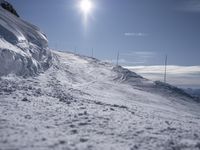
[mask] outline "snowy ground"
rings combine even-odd
[[[49,50],[46,36],[37,27],[26,22],[0,7],[0,150],[89,150],[114,150],[134,150],[138,149],[142,150],[146,149],[153,150],[177,150],[181,149],[196,150],[200,150],[200,100],[189,95],[177,88],[160,82],[154,82],[146,79],[140,76],[135,73],[121,67],[99,61],[95,59],[68,53],[58,52]],[[0,4],[5,1],[0,0]]]
[[[92,149],[103,150],[101,149],[110,150],[114,149],[121,150],[133,150],[138,149],[142,150],[146,149],[153,150],[157,149],[162,150],[177,150],[181,149],[196,150],[200,150],[200,105],[187,95],[178,90],[167,85],[157,84],[141,77],[120,67],[117,67],[94,59],[76,55],[69,53],[53,52],[54,61],[52,66],[46,72],[35,77],[24,78],[12,76],[2,77],[0,79],[0,149],[3,150],[17,149],[22,150],[52,150],[56,149],[73,150],[88,150]]]

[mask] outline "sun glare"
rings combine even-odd
[[[91,1],[92,0],[81,0],[80,3],[80,8],[83,13],[87,15],[88,14],[91,12],[93,5]]]

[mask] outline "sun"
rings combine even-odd
[[[86,30],[87,27],[88,29],[89,21],[94,18],[94,12],[93,12],[96,8],[95,0],[78,0],[77,7],[78,5],[78,9],[83,18],[83,24]]]
[[[93,9],[93,4],[91,0],[81,0],[79,6],[81,11],[86,15],[89,15],[87,14],[91,13],[92,7]]]

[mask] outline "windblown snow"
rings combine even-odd
[[[15,16],[8,11],[3,9],[4,8],[0,7],[0,76],[4,75],[13,74],[24,76],[36,75],[37,74],[47,69],[51,64],[51,53],[48,49],[47,39],[46,38],[44,34],[40,32],[40,31],[37,27],[30,24]]]
[[[144,78],[124,68],[100,61],[96,59],[70,53],[48,50],[46,37],[40,32],[38,28],[25,22],[6,11],[0,8],[0,32],[1,36],[0,43],[0,150],[7,150],[13,149],[26,150],[89,150],[114,150],[145,150],[177,150],[181,149],[188,150],[200,150],[200,105],[198,100],[181,90],[170,85],[159,82],[154,82]]]

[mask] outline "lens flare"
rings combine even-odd
[[[80,8],[83,13],[85,14],[89,14],[91,12],[93,5],[91,1],[92,0],[81,0],[80,4]]]

